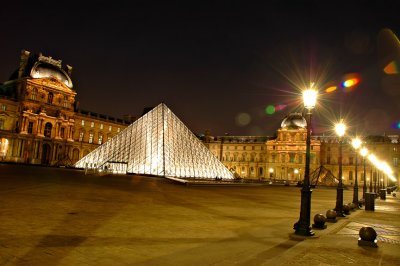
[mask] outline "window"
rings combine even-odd
[[[102,143],[103,136],[101,135],[99,135],[98,142],[99,145],[103,144]]]
[[[37,100],[37,95],[38,91],[37,88],[33,88],[31,96],[32,101],[33,100]]]
[[[295,154],[294,153],[290,153],[289,156],[290,163],[294,163],[295,161]]]
[[[243,146],[243,150],[246,150],[246,146]]]
[[[83,126],[85,125],[85,121],[83,119],[81,122],[82,127]]]
[[[0,108],[2,111],[6,111],[6,105],[2,104],[1,103]]]
[[[91,128],[94,128],[94,122],[91,122]]]
[[[62,127],[60,133],[61,138],[64,138],[65,133],[65,129],[66,128]]]
[[[397,152],[398,148],[397,150],[397,147],[393,147],[393,151],[396,152]]]
[[[259,175],[262,176],[263,174],[263,167],[260,167],[259,170]]]
[[[0,119],[0,130],[4,130],[4,121],[5,123],[4,119]]]
[[[399,158],[395,157],[393,159],[393,165],[397,167],[398,165],[398,159]]]
[[[82,130],[79,134],[79,141],[82,142],[84,137],[84,133]]]
[[[354,158],[353,157],[349,157],[349,165],[353,165],[354,162]]]
[[[33,122],[29,122],[28,125],[28,133],[31,134],[33,133]]]
[[[44,135],[44,136],[49,138],[51,137],[52,125],[50,122],[48,122],[45,124]]]
[[[120,132],[120,128],[117,128],[117,132],[119,133]]]
[[[349,180],[353,180],[353,172],[351,171],[349,171]]]
[[[103,124],[100,124],[100,130],[103,130]]]
[[[255,150],[255,146],[252,146],[252,150]]]
[[[52,92],[49,92],[47,102],[48,104],[52,104],[54,95],[53,94]]]
[[[63,106],[63,107],[68,108],[68,96],[64,95]]]
[[[109,129],[110,132],[112,130],[112,126],[110,124]]]
[[[93,133],[91,133],[93,132],[89,133],[89,143],[93,143]]]

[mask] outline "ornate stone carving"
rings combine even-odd
[[[50,57],[43,56],[40,52],[39,56],[38,61],[44,62],[50,64],[51,64],[60,68],[62,67],[62,60],[56,60],[49,56]]]

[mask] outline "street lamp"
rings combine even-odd
[[[270,179],[271,180],[272,180],[274,169],[273,168],[269,168],[269,172],[270,176],[269,175]]]
[[[311,136],[311,118],[312,110],[315,106],[318,92],[312,88],[314,84],[311,84],[311,88],[303,91],[303,96],[304,106],[307,111],[307,122],[306,153],[306,157],[303,186],[301,190],[301,200],[300,217],[298,222],[294,224],[295,234],[309,236],[315,235],[311,229],[310,224],[311,202],[311,195],[312,191],[310,188],[310,170]]]
[[[341,122],[336,124],[335,127],[336,134],[339,136],[339,153],[338,157],[339,169],[339,182],[337,188],[337,194],[336,205],[335,210],[337,214],[337,217],[345,217],[344,213],[343,212],[343,193],[342,172],[342,138],[344,135],[346,130],[346,126],[343,122],[343,120],[341,120]]]
[[[368,153],[368,149],[364,147],[360,150],[360,152],[363,158],[363,170],[364,168],[363,177],[363,182],[364,180],[363,189],[363,198],[365,201],[365,194],[367,189],[366,174],[366,157]]]
[[[298,180],[299,179],[299,175],[297,174],[299,174],[299,170],[296,168],[295,170],[294,168],[295,180]]]
[[[357,150],[360,148],[361,144],[361,140],[358,138],[356,138],[352,140],[352,145],[355,150],[355,183],[353,189],[353,203],[357,205],[355,206],[358,206],[358,168],[357,170],[358,165],[358,161]]]

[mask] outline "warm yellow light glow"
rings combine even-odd
[[[355,138],[352,140],[352,144],[353,148],[357,150],[361,145],[362,142],[361,141],[359,138]]]
[[[368,157],[369,161],[375,165],[379,164],[378,163],[378,160],[374,154],[372,154],[368,155]]]
[[[336,124],[335,127],[336,134],[340,137],[344,136],[346,130],[346,126],[343,122],[342,120],[341,122]]]
[[[388,175],[388,176],[392,181],[396,182],[397,181],[395,177],[392,175]]]
[[[329,87],[326,89],[325,90],[326,93],[329,93],[334,91],[338,88],[336,86],[332,86],[330,87]]]
[[[308,89],[304,91],[303,92],[303,99],[305,108],[310,109],[314,108],[316,104],[317,94],[318,94],[317,90],[315,90],[311,88],[312,89]]]
[[[269,172],[272,173],[274,172],[274,169],[273,168],[269,168]]]
[[[363,157],[365,157],[368,153],[368,149],[364,147],[364,148],[361,149],[360,152]]]
[[[296,168],[294,171],[295,174],[298,174],[299,172],[298,168],[297,170]]]

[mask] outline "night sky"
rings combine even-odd
[[[8,1],[0,5],[1,48],[0,53],[0,82],[6,81],[18,66],[20,53],[22,49],[59,59],[73,67],[72,80],[82,109],[118,117],[128,114],[140,116],[144,107],[155,106],[163,101],[194,132],[199,133],[209,129],[213,135],[273,135],[287,113],[302,110],[300,90],[313,81],[321,93],[312,119],[315,133],[330,132],[333,122],[342,117],[350,124],[351,134],[400,134],[396,124],[400,122],[400,76],[394,72],[388,74],[383,71],[385,66],[400,59],[399,43],[383,28],[390,28],[396,35],[400,35],[400,1],[266,1],[262,4],[255,4],[262,1],[188,1],[113,1],[76,4],[72,1],[40,2]],[[360,84],[344,91],[340,84],[347,75],[359,78]],[[334,92],[324,93],[325,89],[333,85],[339,85]],[[265,109],[269,105],[276,107],[274,112],[267,113]]]

